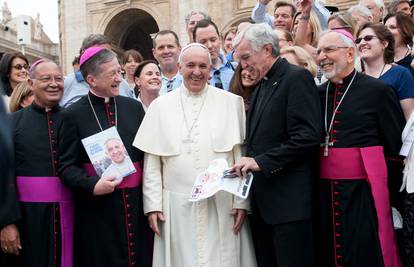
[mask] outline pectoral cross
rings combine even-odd
[[[327,136],[326,134],[324,143],[320,144],[321,147],[324,147],[324,156],[327,157],[328,155],[328,147],[331,146],[331,147],[333,146],[333,142],[329,142],[329,138],[330,138],[328,134]]]

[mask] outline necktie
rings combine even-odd
[[[215,72],[214,70],[213,76],[215,81],[215,85],[214,86],[218,88],[223,89],[223,85],[221,80],[220,71],[221,70],[216,70]]]
[[[168,80],[167,85],[166,83],[167,92],[168,92],[172,91],[173,87],[172,89],[173,85],[173,80]]]

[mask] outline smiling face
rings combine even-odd
[[[178,67],[177,66],[178,59],[181,48],[176,42],[174,35],[170,33],[167,34],[157,35],[155,42],[155,46],[153,49],[153,55],[160,65],[162,69],[168,68],[169,69]]]
[[[135,82],[140,89],[142,91],[146,91],[151,92],[158,93],[161,87],[161,75],[158,66],[153,63],[148,63],[150,64],[145,65],[142,70],[139,77],[135,77]]]
[[[204,89],[205,86],[210,77],[210,73],[211,65],[208,58],[208,51],[204,48],[197,46],[186,48],[179,64],[179,68],[180,72],[183,77],[183,83],[187,89],[193,92],[199,92]]]
[[[272,55],[272,48],[270,43],[262,47],[259,51],[255,51],[249,41],[245,38],[243,38],[237,47],[235,51],[236,55],[239,59],[242,68],[245,69],[252,68],[258,74],[258,79],[262,79],[270,68],[271,69],[273,56]]]
[[[373,30],[370,28],[364,28],[366,29],[362,30],[358,36],[358,38],[363,38],[359,44],[357,46],[358,52],[362,60],[367,61],[374,60],[378,58],[383,58],[384,56],[384,51],[386,47],[388,44],[380,41]],[[367,41],[363,39],[372,39]]]
[[[59,67],[53,62],[44,62],[37,65],[34,74],[33,79],[30,80],[34,96],[34,100],[39,106],[44,107],[52,107],[57,105],[63,95],[63,90],[64,88],[63,83],[64,79],[61,71]]]
[[[112,162],[119,164],[121,164],[125,159],[125,149],[121,142],[115,139],[111,139],[106,142],[106,154],[111,158]]]
[[[242,85],[246,88],[252,87],[257,84],[258,80],[258,74],[255,70],[254,68],[249,67],[245,69],[242,69],[241,72],[241,77]]]
[[[105,97],[113,97],[119,95],[119,86],[122,80],[121,67],[116,57],[112,57],[114,58],[109,62],[101,64],[100,67],[101,72],[97,75],[89,74],[86,79],[91,87],[92,91],[94,91],[98,96]]]
[[[320,38],[318,45],[318,53],[317,60],[322,72],[326,78],[334,82],[341,80],[351,73],[354,67],[354,52],[353,48],[349,47],[343,42],[339,36],[339,33],[327,33]]]
[[[292,13],[292,8],[289,6],[280,6],[275,10],[274,15],[274,25],[276,29],[281,29],[289,31],[291,30],[293,20]]]
[[[15,86],[16,85],[21,82],[26,82],[28,79],[28,68],[29,70],[28,64],[24,59],[17,57],[12,60],[11,65],[11,69],[9,74],[9,78],[10,84]]]

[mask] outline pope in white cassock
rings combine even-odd
[[[151,229],[155,232],[153,266],[158,267],[208,266],[215,267],[236,267],[241,266],[252,267],[257,266],[249,228],[245,219],[246,213],[249,209],[249,201],[240,199],[226,192],[220,191],[210,198],[196,202],[189,201],[193,184],[198,174],[207,168],[212,159],[225,158],[231,167],[241,156],[241,147],[245,137],[245,116],[242,98],[207,84],[210,75],[211,59],[207,48],[200,44],[193,43],[182,49],[179,61],[179,68],[184,81],[180,88],[158,98],[151,104],[138,131],[133,145],[145,152],[143,189],[144,199],[144,211],[147,215]]]

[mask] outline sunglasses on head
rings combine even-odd
[[[25,70],[29,70],[29,68],[30,66],[26,64],[17,64],[13,66],[12,67],[17,70],[22,70],[24,68]]]
[[[371,41],[372,39],[377,38],[376,36],[372,35],[365,35],[367,36],[357,38],[355,41],[356,44],[358,44],[363,40],[367,42]]]

